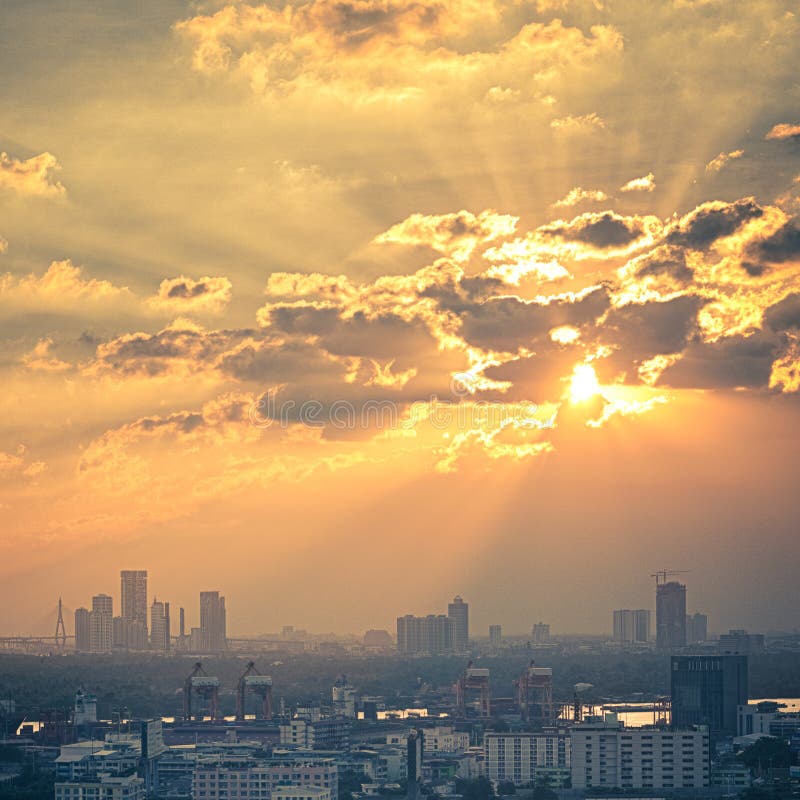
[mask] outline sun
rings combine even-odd
[[[599,394],[601,389],[595,370],[590,364],[579,364],[574,367],[569,388],[570,400],[573,403],[581,403]]]

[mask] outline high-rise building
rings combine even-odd
[[[454,651],[455,631],[455,626],[451,617],[443,615],[429,615],[425,617],[417,617],[410,615],[397,618],[397,648],[399,653],[406,654],[435,654],[450,653]]]
[[[88,609],[82,607],[75,610],[75,649],[79,652],[88,652],[90,649],[90,613]]]
[[[453,621],[453,647],[456,652],[466,652],[469,648],[469,606],[460,596],[456,596],[448,606],[448,612],[447,616]]]
[[[707,641],[707,633],[708,619],[706,615],[699,613],[686,616],[686,640],[688,644],[703,642]]]
[[[538,645],[550,643],[550,626],[548,623],[538,622],[532,627],[532,635],[533,643]]]
[[[200,638],[204,649],[211,651],[221,651],[227,648],[225,597],[220,596],[219,591],[200,592]]]
[[[675,581],[670,581],[657,584],[656,603],[656,642],[658,649],[669,651],[684,647],[686,643],[686,586]]]
[[[170,650],[171,641],[170,626],[170,610],[169,603],[159,601],[154,598],[151,608],[150,643],[151,649],[162,652],[166,652]]]
[[[746,655],[736,655],[690,656],[672,656],[670,673],[672,726],[678,730],[695,725],[707,725],[713,734],[736,735],[738,707],[748,704],[748,665]]]
[[[121,617],[126,622],[134,622],[143,625],[146,637],[147,629],[147,570],[122,570],[120,574],[121,578]]]
[[[489,625],[489,637],[490,643],[492,647],[499,647],[502,641],[502,630],[501,625]]]
[[[89,651],[93,653],[106,653],[111,651],[113,646],[113,600],[111,596],[104,594],[93,596],[92,603],[92,610],[89,614]]]
[[[616,643],[625,645],[630,644],[645,643],[649,640],[650,632],[650,611],[645,609],[632,610],[623,609],[613,611],[613,636]]]

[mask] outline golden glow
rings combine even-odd
[[[601,388],[594,368],[588,364],[579,364],[574,367],[570,382],[569,391],[570,401],[575,404],[584,402],[600,394]]]
[[[560,344],[567,345],[577,342],[580,338],[580,331],[575,327],[568,325],[564,325],[550,330],[549,334],[552,341]]]

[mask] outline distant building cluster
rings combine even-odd
[[[397,651],[403,655],[425,654],[432,655],[467,652],[469,647],[469,606],[459,595],[448,606],[448,614],[432,614],[425,616],[406,615],[397,618]]]
[[[149,625],[148,620],[148,575],[146,570],[122,570],[120,574],[120,615],[114,616],[114,600],[109,594],[97,594],[92,599],[91,610],[84,607],[75,610],[75,651],[96,654],[110,653],[117,650],[130,651],[150,651],[166,653],[174,649],[200,653],[225,651],[227,644],[225,599],[217,591],[200,593],[200,627],[192,628],[188,637],[185,628],[185,613],[183,608],[179,608],[179,630],[177,636],[173,635],[170,604],[154,597],[149,607]]]

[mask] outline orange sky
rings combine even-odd
[[[6,3],[0,28],[0,354],[0,600],[0,631],[40,631],[60,592],[69,608],[88,604],[93,592],[117,592],[119,568],[148,568],[151,594],[186,607],[192,623],[200,589],[220,589],[227,597],[232,632],[276,631],[285,623],[316,630],[358,631],[391,626],[397,613],[439,611],[456,592],[469,599],[478,633],[494,622],[521,633],[543,618],[558,632],[609,630],[612,608],[652,606],[651,571],[665,567],[689,569],[689,607],[710,614],[710,628],[795,629],[800,623],[791,585],[798,568],[796,479],[800,369],[800,60],[795,3],[773,1],[657,0],[644,15],[634,0],[198,2],[87,3],[60,10],[42,2]]]

